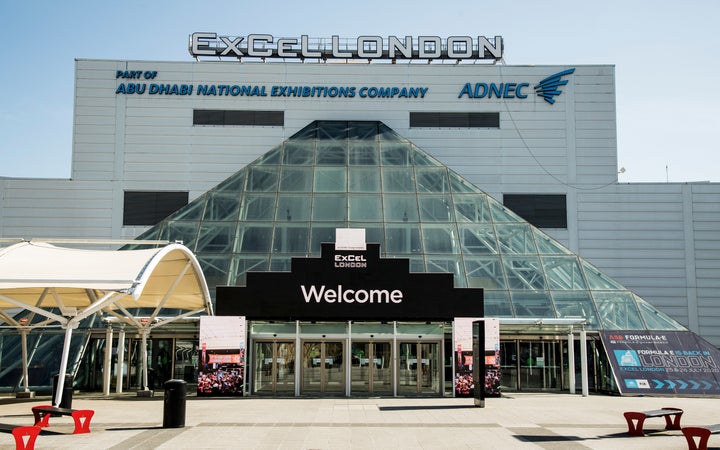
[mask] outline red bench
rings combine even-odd
[[[36,426],[43,427],[49,426],[50,417],[66,416],[70,416],[74,419],[75,427],[73,434],[90,433],[90,423],[94,414],[94,410],[79,410],[55,407],[50,405],[41,405],[32,408]]]
[[[644,436],[645,434],[643,428],[644,422],[646,418],[657,417],[664,417],[666,422],[665,430],[680,430],[680,419],[683,413],[683,409],[669,407],[665,407],[660,409],[641,412],[625,412],[624,415],[628,425],[628,434],[638,436]],[[632,421],[638,421],[635,423]]]
[[[0,424],[0,431],[9,432],[13,435],[16,445],[16,450],[34,450],[35,441],[41,430],[40,426],[18,426],[14,425]]]
[[[720,424],[697,427],[683,427],[682,431],[688,443],[689,450],[707,450],[707,445],[710,435],[713,434],[720,433]],[[695,438],[700,438],[696,445]]]

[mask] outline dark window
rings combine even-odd
[[[483,113],[477,112],[410,112],[410,127],[451,128],[499,128],[500,124],[498,112],[487,112]]]
[[[136,191],[125,191],[124,196],[123,225],[135,225],[150,226],[156,224],[169,215],[188,204],[188,200],[189,196],[188,192],[158,192]]]
[[[246,126],[284,126],[284,111],[265,111],[243,110],[193,110],[193,125]]]
[[[566,195],[537,194],[504,194],[503,199],[504,205],[526,220],[533,225],[540,228],[567,228],[567,218]]]

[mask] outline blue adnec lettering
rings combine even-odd
[[[514,98],[518,98],[523,99],[527,98],[527,94],[523,93],[523,89],[528,87],[530,83],[502,83],[498,84],[494,83],[475,83],[474,85],[470,83],[466,83],[462,88],[457,98],[465,96],[472,99],[493,98],[503,98],[507,99]]]

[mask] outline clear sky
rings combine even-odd
[[[720,114],[711,105],[720,105],[720,59],[720,0],[610,0],[593,2],[576,0],[450,1],[411,0],[233,1],[228,2],[127,0],[118,3],[93,0],[0,0],[0,35],[4,54],[0,65],[0,85],[3,91],[0,104],[0,176],[68,178],[71,171],[74,59],[150,60],[191,61],[187,49],[188,35],[201,31],[233,36],[261,33],[281,37],[301,36],[355,38],[360,35],[401,36],[435,35],[504,36],[506,64],[545,65],[615,64],[618,138],[618,166],[627,170],[618,176],[621,182],[645,182],[720,181]]]

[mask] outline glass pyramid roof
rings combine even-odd
[[[179,240],[195,252],[202,266],[212,294],[217,285],[244,285],[247,271],[289,271],[291,257],[320,256],[321,242],[335,242],[335,228],[365,228],[367,242],[380,243],[381,256],[409,258],[411,272],[453,272],[456,287],[484,288],[486,317],[510,318],[585,318],[589,330],[684,330],[685,328],[535,227],[379,121],[315,121],[137,238]]]

